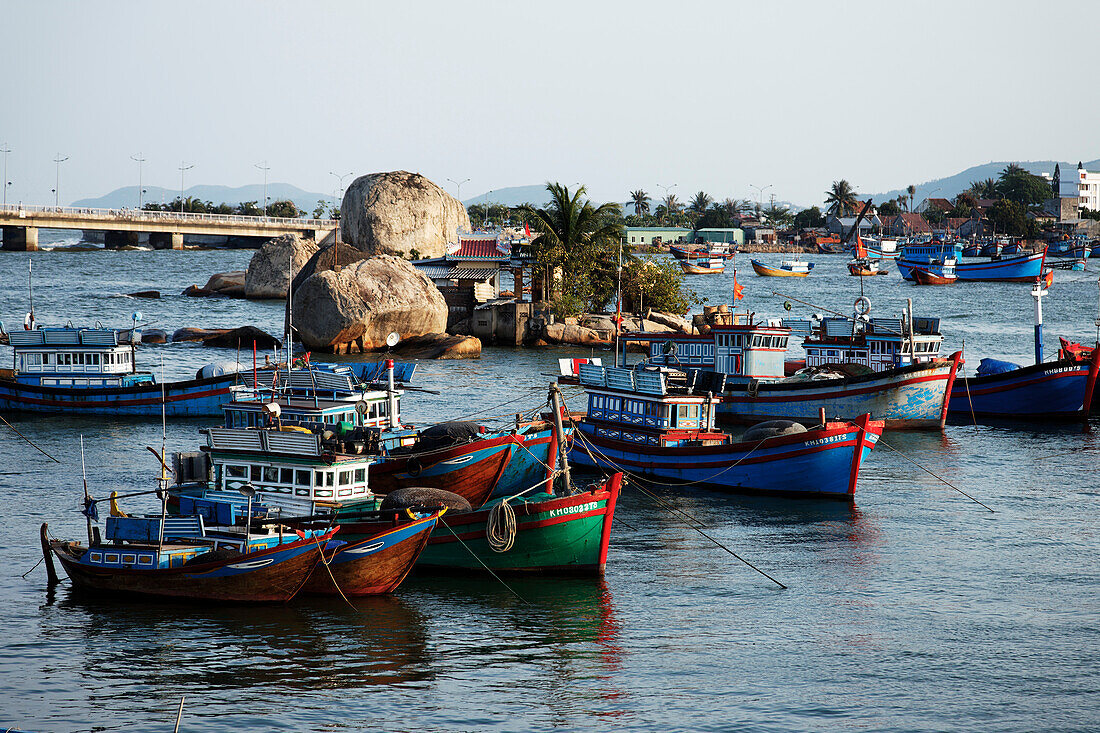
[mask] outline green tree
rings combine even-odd
[[[623,309],[632,308],[640,312],[647,309],[674,314],[686,314],[692,306],[701,302],[695,292],[684,287],[683,274],[682,269],[672,261],[632,258],[629,263],[624,263],[622,279]]]
[[[650,213],[650,198],[644,190],[639,189],[631,192],[631,199],[635,214],[641,216]]]
[[[606,203],[597,207],[585,198],[586,188],[581,186],[573,192],[559,183],[547,183],[550,203],[543,209],[528,208],[534,237],[530,245],[536,291],[544,302],[550,300],[551,281],[559,269],[562,276],[560,287],[562,301],[570,303],[570,309],[577,307],[595,310],[606,304],[615,288],[618,250],[622,236],[622,214],[619,204]]]
[[[693,226],[694,231],[707,228],[735,228],[738,222],[730,212],[729,208],[723,204],[714,204],[702,215],[695,219]]]
[[[906,192],[908,197],[908,211],[912,212],[913,208],[913,201],[916,191],[916,187],[911,184],[906,188]]]
[[[236,212],[238,215],[249,216],[263,216],[263,209],[258,206],[258,202],[254,201],[247,201],[238,204]]]
[[[1001,173],[996,184],[996,191],[1002,197],[1020,204],[1024,207],[1040,204],[1051,197],[1050,184],[1044,178],[1032,174],[1016,164],[1009,164]]]
[[[693,198],[688,208],[698,216],[704,214],[713,202],[713,198],[703,191],[699,191]]]
[[[794,227],[798,229],[817,228],[825,226],[825,217],[817,206],[814,206],[799,212],[794,216],[793,223]]]
[[[828,206],[826,213],[840,217],[851,216],[858,203],[854,190],[847,180],[842,179],[833,183],[830,190],[826,192],[825,202]]]
[[[893,217],[900,213],[901,213],[901,208],[896,200],[888,200],[878,207],[878,212],[880,217],[885,216]]]
[[[1027,221],[1023,207],[1018,203],[1009,199],[1001,199],[989,208],[986,215],[993,227],[995,233],[1005,234],[1013,236],[1021,236],[1027,232]]]
[[[267,215],[271,217],[280,218],[299,218],[303,213],[291,200],[277,200],[269,204],[267,208]]]
[[[771,226],[777,229],[781,229],[789,226],[793,219],[793,217],[789,210],[785,207],[773,205],[764,208],[763,212],[764,220]]]
[[[946,217],[946,213],[938,207],[934,206],[927,206],[922,213],[923,218],[932,225],[937,225],[942,224]]]
[[[969,186],[967,192],[976,199],[990,199],[997,196],[997,183],[993,178],[988,178],[980,181],[972,181]]]

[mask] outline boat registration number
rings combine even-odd
[[[550,510],[548,514],[550,518],[592,511],[598,508],[598,502],[590,502],[584,504]]]

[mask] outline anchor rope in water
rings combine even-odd
[[[530,605],[528,601],[521,596],[498,576],[494,571],[485,564],[461,538],[456,531],[449,526],[441,517],[439,520],[451,533],[455,538],[480,565],[518,599],[526,605]]]
[[[53,456],[37,445],[31,440],[17,429],[0,414],[0,420],[24,440],[39,452],[52,460],[56,463],[61,463],[58,459]]]

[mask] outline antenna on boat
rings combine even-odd
[[[161,393],[162,400],[161,404],[162,430],[162,449],[159,457],[160,471],[157,494],[162,503],[162,509],[158,539],[158,554],[164,543],[164,528],[167,516],[167,485],[168,485],[165,461],[166,451],[166,390],[164,372],[163,353],[161,359]]]
[[[286,360],[288,374],[287,378],[289,387],[290,372],[292,368],[292,362],[293,344],[292,335],[293,331],[292,320],[292,293],[294,274],[293,268],[294,252],[293,244],[289,249],[288,266],[289,276],[287,298],[287,311],[285,340]]]
[[[1043,345],[1042,340],[1043,336],[1042,298],[1047,295],[1047,291],[1043,286],[1041,277],[1037,279],[1032,289],[1031,294],[1035,299],[1036,307],[1036,320],[1034,337],[1035,363],[1040,364],[1043,360]]]
[[[33,300],[32,260],[28,258],[28,282],[29,304],[29,313],[26,325],[28,330],[33,330],[35,327],[35,322]]]

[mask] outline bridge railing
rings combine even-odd
[[[255,225],[267,225],[279,227],[328,228],[336,228],[338,220],[255,216],[163,211],[153,211],[123,208],[113,209],[78,207],[62,207],[9,204],[0,206],[0,212],[6,212],[32,214],[57,214],[70,217],[99,218],[110,220],[124,219],[138,221],[161,222],[171,221],[182,222],[213,222]]]

